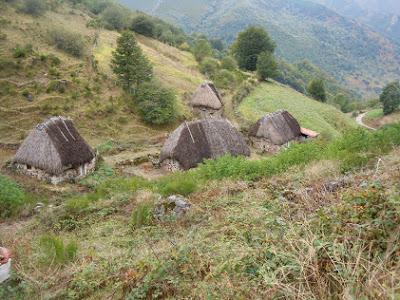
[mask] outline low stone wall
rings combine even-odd
[[[167,159],[161,162],[161,168],[166,171],[174,172],[176,171],[183,170],[183,169],[178,161],[173,159]]]
[[[96,157],[90,162],[85,164],[78,167],[74,169],[66,169],[62,174],[58,175],[53,175],[48,173],[43,170],[36,168],[23,164],[14,164],[14,167],[17,172],[29,176],[34,177],[40,180],[46,181],[52,184],[56,185],[63,182],[74,181],[83,178],[95,170],[96,162]]]
[[[250,137],[250,141],[252,146],[257,149],[261,151],[263,153],[268,153],[275,154],[281,150],[282,146],[276,145],[270,142],[268,139],[255,137]]]

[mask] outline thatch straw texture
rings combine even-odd
[[[221,97],[218,92],[214,84],[210,82],[205,82],[198,87],[193,96],[191,100],[191,105],[194,107],[199,107],[210,108],[214,110],[218,110],[222,108],[222,106],[223,106]]]
[[[216,158],[226,154],[230,154],[235,156],[239,155],[250,156],[250,151],[242,135],[235,129],[231,123],[224,119],[203,119],[182,124],[172,133],[165,143],[160,156],[161,162],[167,159],[173,159],[179,162],[183,169],[188,169],[196,166],[205,159],[212,158]]]
[[[282,145],[301,136],[301,131],[300,126],[297,120],[288,112],[284,110],[279,110],[279,111],[269,114],[263,117],[254,124],[250,130],[249,134],[254,137],[267,139],[273,144],[278,145]]]
[[[24,141],[18,150],[12,162],[28,165],[36,168],[41,169],[51,174],[58,175],[68,168],[75,168],[92,161],[95,156],[93,149],[85,142],[76,129],[70,119],[59,117],[53,117],[40,124],[35,127]]]

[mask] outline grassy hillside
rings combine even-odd
[[[34,17],[17,12],[14,7],[1,3],[1,13],[0,18],[2,39],[0,43],[0,143],[13,143],[20,142],[33,126],[49,116],[62,114],[73,118],[84,136],[94,145],[116,138],[121,142],[139,143],[148,142],[150,136],[157,140],[157,136],[164,135],[170,128],[150,128],[141,122],[138,117],[127,109],[127,99],[122,98],[122,90],[116,85],[109,67],[112,51],[115,47],[119,33],[103,29],[96,29],[86,26],[93,19],[88,14],[64,4],[40,17]],[[156,77],[165,85],[175,90],[179,98],[181,114],[185,114],[187,109],[184,103],[186,96],[194,91],[198,84],[205,80],[197,70],[197,64],[191,54],[154,40],[138,36],[139,44],[154,66]],[[52,46],[48,40],[48,32],[55,28],[78,33],[85,39],[85,54],[80,58],[76,58]],[[93,70],[90,59],[92,55],[98,62],[98,71]],[[17,49],[28,49],[26,55],[15,58]],[[55,63],[55,58],[60,61]]]
[[[0,286],[0,299],[193,299],[273,299],[277,298],[298,299],[341,299],[343,294],[355,299],[371,298],[388,299],[399,296],[398,284],[399,268],[398,252],[400,215],[398,210],[399,198],[399,166],[400,127],[398,125],[377,132],[355,131],[331,143],[313,141],[297,145],[275,156],[258,161],[227,157],[208,162],[197,170],[168,176],[156,181],[146,181],[138,177],[123,177],[102,170],[76,186],[66,185],[58,189],[37,185],[37,181],[13,175],[13,179],[23,184],[23,188],[10,179],[0,175],[0,186],[7,187],[0,197],[3,206],[10,199],[17,199],[28,214],[23,218],[18,213],[0,224],[0,241],[14,250],[13,266],[15,271],[12,280]],[[192,205],[188,213],[179,219],[170,214],[160,222],[152,214],[159,197],[177,193],[184,194]],[[38,199],[45,204],[40,211],[34,213],[32,209]]]
[[[383,113],[383,109],[380,108],[369,111],[363,119],[363,122],[368,125],[374,128],[379,128],[386,125],[390,124],[397,123],[400,121],[400,112],[395,112],[391,114],[385,116]]]
[[[400,46],[366,26],[344,17],[325,7],[305,0],[284,0],[264,1],[260,0],[242,1],[231,0],[215,1],[206,0],[198,1],[180,1],[160,1],[161,5],[155,6],[151,2],[144,4],[139,0],[123,0],[128,6],[135,8],[140,8],[177,23],[190,31],[207,33],[210,37],[219,37],[230,42],[236,37],[237,33],[247,26],[256,24],[266,27],[276,42],[278,55],[291,63],[295,63],[307,59],[329,73],[346,86],[363,92],[367,95],[373,95],[379,92],[382,86],[387,82],[396,78],[400,65]]]
[[[238,108],[238,110],[245,120],[249,122],[254,122],[267,113],[275,111],[279,109],[286,109],[297,118],[302,126],[331,136],[336,136],[345,129],[355,127],[355,123],[349,118],[332,106],[324,104],[309,98],[302,94],[288,87],[275,83],[263,83],[254,90],[251,95],[244,99]]]

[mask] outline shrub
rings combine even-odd
[[[86,43],[82,35],[74,32],[68,31],[62,28],[55,28],[49,31],[49,42],[57,48],[73,56],[80,57],[84,56]]]
[[[203,59],[200,64],[200,71],[204,74],[210,77],[212,77],[215,75],[219,68],[219,61],[211,57],[207,57]]]
[[[26,195],[19,185],[13,181],[4,176],[0,175],[0,218],[4,218],[12,216],[16,214],[24,204],[26,204],[28,200]]]
[[[139,88],[135,96],[135,103],[140,114],[143,120],[147,123],[157,125],[161,125],[169,123],[174,121],[177,117],[177,102],[175,93],[171,90],[160,86],[159,84],[151,83],[143,83]]]
[[[102,13],[105,9],[113,3],[112,1],[108,0],[85,0],[84,2],[85,6],[89,9],[89,11],[97,15],[98,14]]]
[[[34,16],[38,16],[42,15],[46,12],[47,8],[46,2],[43,0],[23,0],[22,4],[20,8],[20,11],[27,14]]]
[[[225,69],[218,71],[213,78],[215,84],[218,88],[227,89],[231,88],[231,87],[235,86],[236,82],[236,79],[235,74]]]
[[[236,70],[238,66],[234,58],[230,56],[225,56],[221,61],[221,68],[224,69],[231,71],[232,71]]]
[[[208,41],[205,39],[199,39],[195,44],[193,49],[193,53],[197,61],[200,62],[207,57],[211,57],[213,53],[212,48]]]
[[[140,203],[132,213],[131,219],[131,223],[132,228],[136,229],[141,227],[144,226],[148,226],[152,225],[154,221],[154,217],[153,213],[154,207],[153,203],[145,202],[141,203]]]
[[[132,20],[131,27],[131,29],[137,33],[150,37],[154,37],[155,31],[155,24],[153,20],[149,17],[144,15],[140,15]]]
[[[75,260],[77,254],[78,246],[75,241],[71,241],[67,244],[60,238],[56,236],[52,235],[44,235],[39,238],[38,244],[39,258],[40,262],[46,265],[50,265],[55,264],[63,265],[74,260]]]
[[[13,57],[16,58],[25,58],[29,55],[33,53],[33,48],[31,44],[26,44],[28,45],[22,46],[17,45],[13,50]]]
[[[101,15],[101,19],[104,23],[106,28],[110,30],[121,30],[127,28],[128,24],[128,16],[125,9],[118,5],[110,5],[103,11]]]
[[[277,64],[274,57],[272,53],[266,52],[262,52],[258,57],[256,66],[257,70],[257,75],[260,81],[268,80],[270,78],[274,78],[277,74]]]
[[[318,78],[314,78],[309,84],[307,88],[307,91],[308,95],[309,95],[316,100],[323,102],[326,102],[327,98],[324,80]]]

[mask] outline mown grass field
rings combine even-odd
[[[312,99],[285,86],[275,83],[263,83],[254,90],[251,95],[244,99],[239,106],[238,110],[245,120],[250,123],[254,122],[267,113],[273,112],[279,109],[286,109],[299,121],[302,126],[332,137],[336,137],[345,130],[356,126],[354,121],[332,106],[321,103]]]

